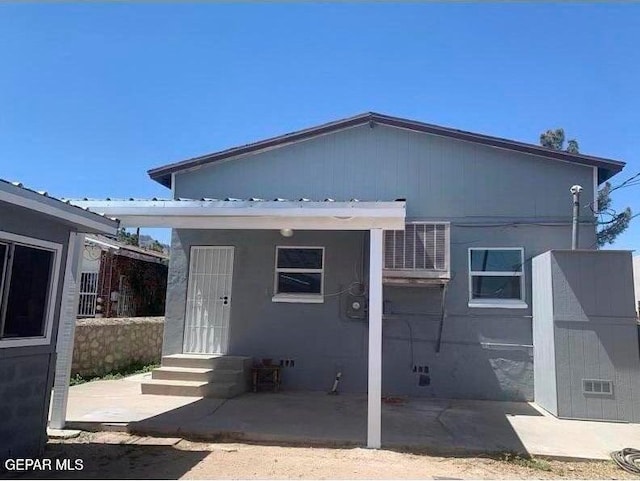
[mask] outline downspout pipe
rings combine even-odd
[[[579,185],[573,185],[570,190],[573,197],[573,204],[572,227],[572,245],[571,249],[574,250],[578,249],[579,235],[579,223],[580,201],[580,194],[583,188]]]

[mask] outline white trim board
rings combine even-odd
[[[70,375],[72,363],[76,321],[79,305],[79,286],[81,267],[81,257],[84,246],[84,235],[70,232],[64,278],[63,290],[60,301],[60,310],[57,342],[56,347],[57,358],[55,367],[54,382],[50,412],[50,428],[61,429],[65,428]]]
[[[148,200],[132,201],[72,201],[75,205],[88,208],[95,212],[117,217],[123,227],[160,227],[206,229],[262,229],[277,230],[285,228],[305,230],[367,230],[374,228],[393,230],[403,230],[406,212],[406,203],[402,201],[386,202],[322,202],[300,201],[229,201],[207,200],[200,201]]]

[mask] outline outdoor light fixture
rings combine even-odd
[[[280,234],[284,237],[289,238],[293,236],[293,230],[288,228],[284,228],[280,230]]]

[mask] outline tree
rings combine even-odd
[[[593,213],[601,218],[606,215],[610,218],[605,221],[599,221],[600,228],[597,233],[597,246],[602,247],[608,244],[612,244],[619,234],[625,231],[629,225],[632,215],[632,210],[628,207],[622,212],[618,213],[611,208],[611,199],[610,194],[614,189],[609,182],[605,182],[604,186],[598,191],[598,211]],[[564,129],[560,128],[553,130],[548,130],[540,135],[540,143],[542,146],[556,150],[563,150],[567,152],[576,154],[579,153],[579,145],[576,139],[569,140],[565,149],[565,136]]]
[[[633,215],[631,210],[628,206],[622,213],[618,214],[610,208],[611,201],[610,194],[612,188],[610,183],[606,182],[604,186],[598,191],[598,207],[599,213],[606,213],[611,216],[611,219],[601,224],[602,226],[597,234],[597,238],[598,248],[608,244],[612,244],[617,236],[626,230]]]
[[[138,246],[139,242],[138,235],[127,232],[125,228],[119,228],[117,232],[117,240],[125,244],[131,245]]]
[[[148,248],[151,250],[159,252],[164,252],[165,246],[157,240],[154,239],[151,244],[148,245]]]

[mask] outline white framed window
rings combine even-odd
[[[322,303],[324,299],[324,247],[292,246],[277,246],[276,249],[273,302],[295,302]]]
[[[48,344],[50,340],[55,308],[55,302],[60,268],[62,245],[55,243],[4,232],[0,232],[0,347],[13,347]]]
[[[524,268],[524,249],[519,247],[495,248],[469,248],[468,254],[469,276],[469,307],[514,308],[526,308],[525,295]]]

